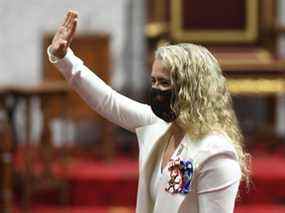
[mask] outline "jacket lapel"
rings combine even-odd
[[[164,145],[165,140],[160,140],[161,137],[164,137],[167,131],[171,126],[168,124],[160,122],[146,127],[141,128],[137,130],[137,134],[140,146],[140,173],[138,189],[137,204],[137,213],[164,212],[178,212],[181,205],[187,196],[188,195],[178,193],[174,194],[170,193],[164,190],[168,184],[169,176],[169,172],[165,168],[163,175],[158,195],[157,202],[154,204],[151,198],[149,189],[151,176],[157,159],[158,153],[162,152]],[[180,154],[178,154],[181,160],[193,160],[192,156],[193,152],[190,152],[190,138],[186,135],[183,139],[181,143],[183,147]]]
[[[136,213],[146,213],[153,212],[154,203],[152,201],[149,190],[150,182],[151,175],[155,165],[157,154],[162,150],[163,146],[163,140],[159,140],[167,130],[169,128],[169,124],[160,122],[153,125],[148,126],[137,130],[137,134],[140,146],[140,174],[138,186],[137,208]]]
[[[176,193],[172,194],[171,193],[166,191],[165,188],[167,187],[169,178],[170,178],[168,169],[164,169],[162,180],[160,187],[160,192],[159,190],[157,201],[154,208],[154,212],[158,213],[159,212],[179,212],[180,207],[183,202],[187,196],[187,194]],[[178,157],[182,160],[193,160],[191,159],[190,146],[190,140],[186,135],[183,139],[181,143],[182,149],[180,154],[179,155],[180,150],[178,148]]]

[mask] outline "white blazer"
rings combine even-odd
[[[126,129],[136,133],[139,145],[139,178],[136,213],[149,213],[153,212],[158,213],[174,213],[179,212],[184,213],[229,213],[233,212],[235,200],[237,194],[241,173],[234,147],[227,136],[218,133],[207,136],[203,140],[194,142],[186,135],[181,142],[183,149],[178,158],[185,160],[189,160],[193,161],[194,173],[191,183],[191,191],[187,194],[172,194],[164,190],[170,177],[167,172],[163,174],[157,198],[155,202],[151,199],[150,192],[150,181],[157,157],[163,146],[163,140],[158,140],[170,127],[170,125],[157,117],[152,113],[150,106],[136,102],[126,97],[119,94],[107,85],[83,64],[83,62],[73,54],[73,52],[69,49],[65,57],[60,60],[54,60],[51,55],[48,48],[48,54],[51,62],[55,64],[66,79],[70,84],[91,107],[104,117]]]
[[[198,142],[194,142],[186,135],[181,142],[184,148],[179,157],[183,160],[189,160],[193,161],[194,169],[194,176],[192,180],[191,190],[187,195],[181,194],[172,194],[166,191],[165,188],[169,179],[168,175],[164,174],[158,197],[155,203],[151,200],[149,190],[150,180],[157,154],[162,146],[162,144],[157,143],[159,137],[170,127],[162,121],[145,127],[138,128],[136,132],[137,133],[140,149],[139,167],[140,171],[137,202],[137,212],[141,213],[152,212],[160,213],[165,212],[210,212],[212,213],[233,212],[235,199],[238,190],[239,182],[241,176],[236,154],[233,147],[226,136],[217,134],[213,134]],[[202,177],[199,185],[199,179],[202,175],[206,177]],[[221,169],[213,171],[216,167]],[[223,174],[214,174],[220,172]]]

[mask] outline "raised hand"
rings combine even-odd
[[[55,57],[59,58],[63,58],[66,54],[68,48],[75,34],[76,29],[78,20],[78,13],[75,11],[70,10],[66,15],[63,23],[58,29],[52,41],[51,48],[51,52]]]

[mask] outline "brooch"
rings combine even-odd
[[[193,166],[192,161],[188,160],[183,161],[178,158],[178,159],[170,161],[168,170],[170,173],[170,179],[166,188],[164,189],[168,192],[173,193],[171,194],[178,193],[187,194],[191,189],[191,183],[193,175]]]

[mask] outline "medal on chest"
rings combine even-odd
[[[175,159],[177,160],[171,160],[168,164],[169,179],[168,182],[167,187],[164,189],[168,192],[172,194],[176,193],[187,194],[191,189],[191,184],[193,176],[193,165],[192,161],[188,160],[180,160],[180,158]]]

